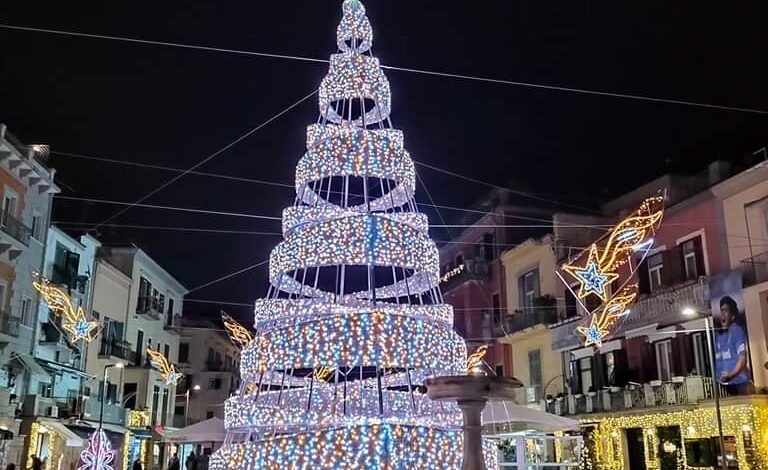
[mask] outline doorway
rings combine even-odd
[[[645,453],[643,432],[642,428],[629,428],[625,430],[627,446],[627,460],[629,464],[629,470],[647,470],[645,462]]]

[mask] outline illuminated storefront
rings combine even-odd
[[[711,402],[697,407],[679,408],[656,412],[646,410],[618,415],[597,416],[582,420],[582,425],[593,448],[595,459],[601,470],[628,470],[630,460],[643,458],[647,469],[684,468],[711,468],[719,465],[719,437],[715,409]],[[749,470],[768,467],[768,396],[746,396],[724,399],[721,404],[722,423],[725,446],[725,457],[729,469]]]

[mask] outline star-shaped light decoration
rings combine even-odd
[[[165,384],[169,386],[175,386],[183,376],[183,374],[177,371],[174,365],[169,363],[168,359],[159,351],[154,350],[151,348],[147,348],[147,352],[149,356],[151,364],[158,370]]]
[[[599,348],[602,347],[603,342],[603,338],[608,335],[609,331],[607,330],[602,330],[595,324],[591,324],[585,328],[581,326],[577,327],[577,331],[585,337],[585,341],[584,346],[587,347],[594,344]]]
[[[75,342],[83,340],[88,343],[94,339],[93,333],[94,335],[100,324],[96,321],[87,321],[81,308],[77,310],[79,315],[76,319],[74,323],[70,322],[62,322],[62,328],[69,333],[71,340]]]
[[[117,451],[112,449],[111,444],[103,429],[98,429],[89,437],[88,446],[80,453],[80,459],[82,463],[76,470],[113,470],[112,464]]]
[[[599,266],[597,259],[597,248],[595,244],[591,246],[586,265],[582,267],[573,265],[564,265],[563,269],[577,279],[580,283],[578,292],[577,294],[579,298],[584,298],[590,294],[594,294],[601,298],[601,300],[606,301],[608,297],[606,286],[615,280],[619,277],[619,273],[603,271]]]
[[[42,278],[33,282],[33,286],[41,295],[43,299],[49,306],[51,313],[61,316],[62,320],[62,328],[67,332],[69,337],[72,342],[82,341],[89,342],[93,340],[94,336],[100,325],[98,321],[89,320],[81,306],[75,307],[69,294],[62,289],[51,284],[49,280]]]

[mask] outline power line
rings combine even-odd
[[[187,227],[156,226],[148,225],[116,224],[100,224],[105,227],[124,228],[147,230],[175,231],[186,232],[195,232],[223,234],[256,235],[281,236],[283,233],[277,232],[238,230],[216,229],[209,228]],[[66,227],[73,229],[79,228],[84,231],[88,231],[99,223],[77,222],[55,221],[51,224]]]
[[[318,92],[315,90],[276,114],[239,137],[231,141],[219,149],[174,177],[127,206],[110,216],[94,228],[95,230],[101,225],[110,221],[122,214],[128,210],[169,186],[183,177],[190,172],[195,170],[201,166],[245,139],[308,99]]]
[[[651,102],[749,113],[755,114],[768,115],[768,110],[714,104],[703,102],[662,98],[640,95],[594,90],[588,89],[491,78],[394,66],[381,65],[382,69],[448,78],[532,88],[597,96],[628,99]],[[327,64],[328,60],[293,55],[279,54],[189,44],[105,35],[4,24],[0,24],[0,28],[20,31],[42,33],[106,40],[170,47],[253,56]]]
[[[282,221],[281,217],[229,212],[199,209],[160,205],[146,204],[117,201],[93,198],[80,197],[56,195],[54,200],[68,200],[116,205],[154,209],[185,212],[198,213],[213,215],[239,217],[261,219]],[[106,222],[101,222],[93,227],[94,230]]]
[[[112,158],[87,155],[66,152],[52,151],[49,153],[62,156],[106,163],[110,163],[171,172],[184,172],[185,170],[172,167],[143,163],[134,162]],[[186,174],[243,182],[295,189],[295,185],[273,181],[226,175],[216,173],[192,171]],[[442,205],[422,203],[418,203],[419,206],[456,211],[488,215],[488,211]],[[550,219],[537,218],[517,215],[506,212],[503,217],[515,218],[523,220],[539,221],[544,222],[550,221]],[[490,186],[497,187],[497,186],[468,177],[459,174],[458,177]],[[447,170],[440,169],[436,167],[430,167],[442,172],[451,173]],[[336,194],[340,194],[340,191],[331,190],[330,192]],[[512,191],[511,189],[498,187],[498,188]],[[360,194],[350,193],[359,196],[363,196]],[[549,201],[557,203],[557,201]]]
[[[232,273],[222,276],[211,281],[195,287],[188,290],[188,293],[199,290],[214,284],[225,280],[238,275],[256,268],[268,263],[270,260],[265,260],[260,262],[256,263]]]

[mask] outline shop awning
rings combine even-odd
[[[524,406],[518,405],[510,401],[489,401],[482,413],[482,425],[497,424],[518,424],[520,428],[545,432],[549,432],[578,429],[580,425],[578,421]]]
[[[214,416],[213,418],[191,425],[187,427],[169,432],[165,435],[166,442],[185,443],[223,442],[226,434],[223,420]]]
[[[51,383],[51,379],[50,375],[33,357],[25,355],[17,355],[12,358],[23,368],[30,371],[32,374],[36,375],[39,381]]]
[[[59,421],[43,418],[39,418],[38,422],[45,427],[53,431],[65,440],[65,445],[69,447],[83,447],[85,443],[83,439]]]

